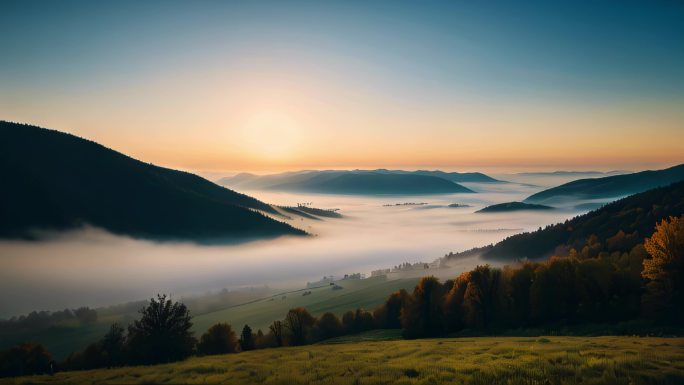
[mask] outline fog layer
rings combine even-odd
[[[474,212],[488,205],[523,199],[541,188],[528,185],[508,184],[464,184],[480,193],[397,197],[376,197],[299,194],[256,191],[241,191],[273,204],[290,205],[306,202],[317,208],[338,208],[344,217],[340,219],[309,220],[293,217],[290,223],[315,235],[308,238],[285,238],[228,246],[201,246],[189,243],[160,243],[117,236],[92,228],[61,234],[39,242],[11,241],[0,242],[0,306],[0,318],[41,309],[52,310],[85,305],[99,306],[147,298],[159,292],[184,295],[222,288],[262,285],[277,287],[301,286],[324,275],[361,272],[367,274],[374,269],[391,267],[403,262],[432,261],[451,251],[459,251],[496,242],[509,235],[566,219],[578,213],[575,209],[562,209],[545,212],[520,212],[481,214]],[[468,269],[481,262],[470,258],[460,269]],[[449,208],[452,203],[464,204],[472,207]],[[422,205],[394,205],[411,202],[428,204]]]

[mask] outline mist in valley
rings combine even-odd
[[[567,219],[581,212],[572,205],[545,212],[524,211],[488,214],[474,212],[490,204],[522,200],[541,188],[523,184],[471,184],[465,185],[479,193],[417,196],[351,196],[284,193],[268,191],[240,191],[275,205],[292,206],[306,202],[317,208],[338,209],[343,218],[308,219],[295,216],[280,218],[310,233],[312,237],[286,237],[237,245],[211,246],[173,242],[162,243],[113,235],[94,227],[53,235],[40,241],[1,241],[0,246],[3,267],[0,272],[0,317],[7,317],[37,310],[52,310],[81,306],[97,307],[148,298],[158,293],[169,293],[175,297],[198,294],[223,288],[234,289],[267,285],[273,288],[299,288],[326,275],[340,276],[358,272],[369,275],[372,270],[387,268],[406,262],[431,262],[451,251],[456,252],[496,242],[510,235]],[[455,275],[484,262],[475,257],[454,262],[447,274]],[[471,206],[454,208],[447,205],[456,203]],[[403,203],[426,203],[419,205],[403,205]]]

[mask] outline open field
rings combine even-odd
[[[264,299],[214,312],[193,316],[194,329],[198,335],[204,332],[211,326],[219,322],[227,322],[239,331],[244,324],[249,324],[255,331],[260,328],[266,331],[268,327],[274,320],[283,319],[290,308],[303,307],[316,316],[326,312],[331,312],[340,315],[346,311],[361,308],[371,310],[384,302],[391,293],[403,288],[412,291],[420,278],[387,279],[383,277],[376,278],[343,280],[336,283],[343,289],[333,291],[333,286],[328,285],[316,288],[298,290],[272,296]],[[308,295],[303,294],[310,291]]]
[[[626,337],[552,337],[532,338],[510,337],[484,337],[479,338],[377,341],[318,345],[260,350],[228,355],[193,358],[178,363],[144,367],[135,367],[59,373],[53,376],[38,376],[2,380],[0,384],[115,384],[182,383],[205,384],[227,383],[234,384],[498,384],[684,384],[684,338]]]

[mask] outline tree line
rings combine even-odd
[[[91,324],[96,322],[98,316],[96,310],[84,307],[73,309],[67,309],[52,312],[46,311],[34,311],[26,315],[16,316],[6,320],[0,319],[0,329],[3,333],[21,329],[41,329],[59,325],[66,321],[76,320],[83,325]]]
[[[125,329],[117,324],[99,341],[57,363],[52,360],[49,353],[40,345],[24,344],[0,353],[0,376],[50,373],[56,370],[73,370],[169,362],[181,360],[193,355],[227,354],[256,349],[303,345],[373,329],[401,329],[405,338],[437,337],[462,333],[492,334],[524,328],[541,328],[551,330],[574,325],[608,324],[614,326],[613,333],[634,333],[635,328],[622,330],[615,325],[628,321],[644,322],[651,333],[657,325],[681,333],[684,316],[684,216],[670,218],[657,224],[654,234],[643,243],[634,246],[629,253],[593,253],[593,249],[602,249],[591,238],[581,250],[573,250],[568,257],[553,257],[543,262],[526,262],[500,269],[485,265],[463,273],[455,279],[441,282],[434,277],[423,277],[411,293],[401,290],[390,295],[384,303],[371,312],[361,309],[346,312],[340,317],[328,311],[317,318],[303,308],[290,309],[282,320],[275,320],[264,333],[245,324],[238,336],[229,323],[215,324],[197,340],[193,335],[190,312],[185,305],[160,295],[140,311],[140,317]]]

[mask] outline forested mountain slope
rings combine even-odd
[[[88,224],[116,233],[146,238],[203,241],[221,241],[239,238],[301,234],[305,232],[270,218],[256,211],[275,212],[272,207],[258,200],[217,185],[194,174],[156,166],[139,161],[93,142],[62,132],[2,121],[0,125],[0,174],[2,181],[0,192],[0,236],[31,238],[34,230],[64,230]]]

